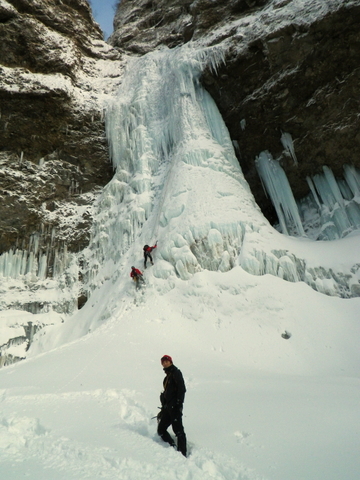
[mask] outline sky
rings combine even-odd
[[[115,7],[118,3],[118,0],[90,0],[89,2],[92,8],[94,18],[101,28],[104,33],[105,39],[109,37],[113,31],[113,20],[115,13]]]

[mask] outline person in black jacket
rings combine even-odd
[[[163,391],[160,395],[160,399],[162,407],[158,417],[158,427],[157,431],[160,437],[166,442],[175,447],[175,442],[167,430],[170,424],[177,438],[177,448],[186,458],[187,448],[186,437],[182,421],[183,404],[185,396],[186,389],[182,373],[172,362],[172,358],[168,355],[164,355],[160,360],[166,375],[163,382]]]
[[[147,266],[147,259],[149,259],[151,263],[151,265],[155,265],[154,264],[151,253],[156,247],[157,249],[157,241],[154,246],[145,245],[143,248],[144,258],[144,267],[146,270]]]

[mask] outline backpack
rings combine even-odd
[[[150,246],[146,245],[143,247],[144,252],[146,252],[149,247]]]

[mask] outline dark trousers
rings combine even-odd
[[[152,264],[153,264],[153,260],[151,254],[149,253],[144,253],[144,268],[146,268],[147,259],[149,258],[151,263]]]
[[[182,421],[182,414],[180,410],[176,409],[172,409],[162,408],[161,415],[157,430],[159,435],[164,441],[168,443],[172,446],[175,446],[175,442],[167,430],[171,424],[173,431],[177,438],[177,450],[181,452],[185,457],[187,452],[186,437]]]

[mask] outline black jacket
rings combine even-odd
[[[186,389],[182,373],[175,365],[172,365],[164,369],[166,376],[163,382],[164,392],[161,393],[160,398],[161,403],[163,407],[182,406],[184,400]]]

